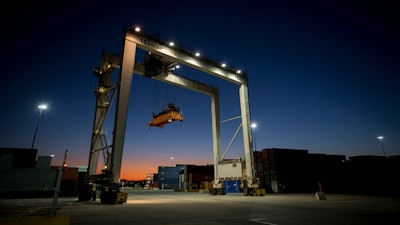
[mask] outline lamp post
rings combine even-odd
[[[68,150],[66,150],[65,153],[64,157],[63,164],[62,166],[58,168],[56,184],[56,187],[54,192],[53,201],[52,207],[49,213],[49,216],[55,216],[56,214],[56,208],[59,194],[58,196],[58,194],[60,190],[61,181],[63,172],[64,172],[67,166],[67,164],[66,162]]]
[[[256,145],[255,129],[257,126],[257,124],[255,123],[253,123],[249,126],[252,128],[252,132],[254,141],[254,151],[256,151],[257,150]]]
[[[34,147],[34,145],[38,129],[40,120],[43,110],[47,109],[47,105],[46,104],[42,104],[38,106],[39,110],[39,114],[35,130],[32,143],[31,148],[32,150]]]
[[[383,141],[381,141],[385,138],[382,136],[378,136],[377,138],[381,144],[382,150],[384,154],[385,157],[387,157],[387,156],[384,149]]]

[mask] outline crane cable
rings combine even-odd
[[[177,87],[173,87],[174,89],[170,91],[169,84],[166,84],[166,86],[161,86],[163,85],[157,82],[159,81],[155,81],[154,88],[154,96],[153,111],[153,115],[154,115],[161,111],[165,109],[169,103],[173,103],[179,107],[180,103],[180,91],[179,89],[177,93],[175,90]],[[161,88],[165,89],[165,95],[161,95]],[[160,105],[162,101],[162,107],[160,110]],[[175,99],[169,99],[171,98],[170,97]]]
[[[153,81],[155,82],[154,85],[154,94],[153,109],[153,115],[155,115],[157,110],[159,109],[157,107],[158,103],[159,93],[157,85],[157,81]]]

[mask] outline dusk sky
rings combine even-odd
[[[95,92],[98,80],[92,72],[93,67],[101,65],[103,51],[121,54],[125,29],[140,25],[143,31],[166,41],[174,41],[178,46],[191,50],[197,50],[210,59],[248,71],[251,118],[257,125],[254,132],[257,151],[266,148],[304,149],[312,153],[353,156],[364,155],[384,155],[378,136],[383,136],[384,150],[388,156],[400,154],[400,41],[399,6],[393,1],[289,1],[99,1],[75,1],[36,1],[4,8],[8,16],[3,16],[1,41],[2,45],[2,106],[0,121],[0,147],[30,149],[39,113],[38,104],[47,103],[49,108],[42,114],[34,148],[38,148],[38,155],[55,155],[52,165],[62,165],[65,150],[68,149],[67,163],[72,166],[87,166],[95,108]],[[157,173],[157,167],[181,164],[207,165],[213,162],[210,96],[166,84],[155,80],[134,75],[130,100],[122,166],[121,179],[144,179],[147,173]],[[221,121],[240,116],[238,86],[183,66],[175,73],[220,89]],[[158,113],[167,102],[174,102],[183,111],[184,121],[171,123],[161,129],[157,127],[146,130],[153,112]],[[221,150],[225,151],[241,120],[232,120],[221,125]],[[242,136],[240,131],[226,158],[236,158],[244,155]],[[111,144],[114,116],[110,115],[105,127]],[[138,50],[137,61],[144,62],[143,52]],[[113,78],[118,79],[119,69]]]

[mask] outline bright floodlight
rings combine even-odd
[[[385,157],[387,157],[386,153],[384,149],[383,141],[381,141],[385,138],[382,136],[378,136],[377,138],[381,144],[382,150]]]
[[[224,63],[221,64],[222,67],[226,67],[226,64]]]
[[[199,51],[198,53],[197,51],[195,54],[196,57],[199,57],[200,55]]]
[[[39,105],[38,106],[39,110],[40,109],[38,118],[34,134],[32,143],[31,148],[32,149],[34,148],[35,140],[37,135],[40,119],[43,110],[47,109],[47,105],[45,104],[41,104]]]
[[[254,122],[252,123],[251,123],[250,127],[252,128],[252,132],[253,134],[252,138],[254,139],[254,151],[256,151],[257,150],[256,143],[255,129],[257,126],[258,125]]]
[[[137,32],[140,32],[141,30],[142,29],[138,26],[136,26],[134,30]]]
[[[174,46],[174,42],[169,42],[169,46],[172,46],[170,47]]]
[[[42,110],[43,110],[47,109],[47,105],[46,104],[42,104],[37,107]]]

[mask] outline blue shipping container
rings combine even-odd
[[[233,180],[229,181],[224,181],[224,187],[225,193],[239,193],[240,191],[240,181],[238,180]]]

